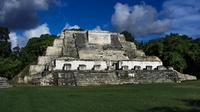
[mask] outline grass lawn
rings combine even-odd
[[[93,87],[95,86],[85,87],[50,87],[28,86],[22,86],[5,89],[0,89],[0,112],[200,112],[200,81],[190,81],[179,84],[143,84],[133,85],[101,86]]]

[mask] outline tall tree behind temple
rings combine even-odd
[[[145,43],[143,47],[144,50],[147,55],[154,55],[160,57],[163,62],[165,66],[171,66],[173,67],[180,72],[187,73],[192,75],[196,75],[199,79],[200,77],[200,54],[200,39],[195,39],[195,40],[185,35],[174,34],[170,34],[170,35],[165,36],[165,38],[156,39]]]
[[[10,33],[8,29],[3,27],[0,27],[0,57],[8,57],[11,53],[11,43],[9,41],[9,33]]]
[[[8,41],[9,39],[9,33],[10,33],[8,29],[4,27],[0,27],[0,41]]]

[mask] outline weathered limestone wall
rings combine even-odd
[[[125,52],[125,54],[130,58],[128,59],[133,59],[137,57],[141,57],[145,56],[145,53],[139,50],[137,50],[136,45],[132,42],[130,42],[126,41],[124,35],[118,35],[120,43],[121,43],[122,47],[122,48]]]
[[[115,73],[116,72],[108,72],[110,73],[102,72],[93,72],[89,73],[85,72],[82,71],[82,72],[75,73],[76,81],[77,85],[80,86],[94,85],[98,85],[113,84],[119,84],[119,81]]]
[[[36,64],[41,65],[45,65],[51,62],[52,58],[51,56],[39,56],[38,59],[38,63]]]
[[[58,47],[51,46],[47,47],[46,54],[48,56],[61,56],[62,54],[62,47]]]
[[[65,37],[65,32],[61,32],[59,39],[60,37],[60,39],[64,39]]]
[[[103,70],[107,69],[107,66],[106,61],[83,61],[79,60],[75,61],[77,60],[72,61],[58,60],[56,60],[56,65],[54,69],[55,70],[62,70],[65,63],[66,64],[70,64],[71,65],[71,69],[69,70],[77,70],[80,64],[81,65],[85,65],[86,66],[85,70],[92,70],[95,65],[100,65],[100,68],[98,69]]]
[[[129,61],[120,61],[119,64],[119,69],[122,69],[122,66],[128,66],[128,70],[134,69],[135,66],[140,66],[142,70],[146,68],[148,66],[152,66],[152,69],[154,69],[158,67],[158,66],[162,66],[163,65],[161,61],[152,61],[154,60],[150,61],[144,61],[130,60],[131,61],[127,60]]]
[[[81,50],[80,49],[79,54],[80,59],[84,59],[99,60],[126,60],[130,59],[128,57],[124,55],[124,51],[114,50],[97,50],[83,49],[85,50]]]
[[[133,79],[135,83],[159,83],[174,82],[178,82],[179,80],[177,75],[174,71],[170,70],[137,70],[139,71],[135,70],[137,71],[128,71],[130,72],[124,71],[119,71],[119,72],[118,76],[122,78],[124,77],[128,77]]]
[[[53,45],[55,47],[62,47],[64,44],[64,42],[62,38],[58,38],[60,39],[55,39]]]
[[[75,44],[77,48],[77,50],[84,49],[88,46],[88,40],[87,33],[76,33],[75,35],[74,33],[75,43]]]
[[[63,52],[63,56],[68,57],[78,58],[78,54],[77,49],[75,43],[74,32],[69,32],[71,31],[67,32],[66,30],[65,35],[64,41]]]
[[[136,57],[142,57],[146,56],[144,52],[141,50],[135,50],[134,54],[135,54]]]
[[[179,72],[175,70],[172,71],[176,72],[180,80],[180,81],[191,80],[197,80],[197,78],[198,77],[194,76],[188,74],[184,74]]]
[[[92,44],[101,44],[99,45],[111,44],[111,36],[110,38],[111,34],[108,32],[102,32],[88,31],[88,42]]]
[[[42,73],[45,69],[45,65],[31,65],[29,71],[29,75],[34,75]]]
[[[56,79],[59,85],[74,85],[81,86],[96,85],[115,84],[123,84],[132,83],[136,84],[141,83],[167,83],[177,82],[178,80],[177,74],[174,72],[170,70],[159,71],[157,70],[147,71],[149,70],[145,70],[143,71],[102,71],[96,72],[98,71],[70,71],[55,73],[57,74]]]

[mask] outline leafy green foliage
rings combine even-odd
[[[193,39],[185,35],[173,34],[169,34],[171,35],[168,35],[164,38],[162,38],[150,41],[145,43],[143,47],[144,50],[147,55],[154,55],[159,57],[163,61],[165,66],[171,66],[175,68],[177,70],[181,72],[187,73],[198,76],[199,77],[200,70],[198,69],[200,65],[200,57],[199,59],[200,53],[200,39],[193,40]]]
[[[10,33],[8,29],[4,27],[0,27],[0,41],[6,41],[6,43],[9,39],[9,33]]]
[[[0,47],[0,54],[1,52],[0,59],[0,76],[6,77],[9,79],[13,78],[16,75],[25,67],[30,64],[36,62],[38,56],[42,55],[45,53],[47,46],[51,46],[53,44],[53,40],[57,37],[56,36],[45,34],[47,35],[42,35],[38,38],[39,37],[32,38],[30,39],[25,47],[20,49],[19,47],[14,47],[12,52],[11,49],[10,42],[9,44],[5,41],[0,41],[1,42]]]
[[[37,61],[37,57],[41,55],[44,55],[45,52],[47,47],[52,45],[53,44],[53,40],[57,37],[55,36],[50,35],[46,34],[48,35],[41,35],[40,38],[32,38],[28,41],[27,45],[23,48],[21,50],[19,56],[20,54],[20,61],[21,59],[24,65],[25,65],[35,62],[36,59]]]
[[[11,46],[10,42],[2,41],[0,41],[0,57],[4,57],[4,58],[9,56],[10,55],[12,51],[11,50]]]
[[[174,52],[167,52],[169,53],[165,55],[168,55],[163,57],[163,62],[164,60],[165,64],[169,66],[172,65],[174,68],[175,69],[181,72],[183,72],[183,68],[184,70],[187,66],[186,60],[182,57],[180,53]]]
[[[6,78],[10,79],[16,75],[16,73],[18,73],[22,68],[22,64],[21,60],[20,60],[16,58],[9,57],[7,58],[1,58],[0,61],[0,76],[3,77],[8,77]]]
[[[9,30],[7,28],[1,27],[0,28],[0,57],[6,57],[10,55],[11,51],[11,45],[9,41],[8,43],[9,37]]]

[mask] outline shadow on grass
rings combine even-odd
[[[200,100],[178,100],[184,103],[187,108],[172,107],[158,107],[152,108],[148,110],[144,111],[147,112],[200,112]]]
[[[179,100],[183,102],[184,102],[186,106],[195,107],[199,108],[200,110],[200,100]]]

